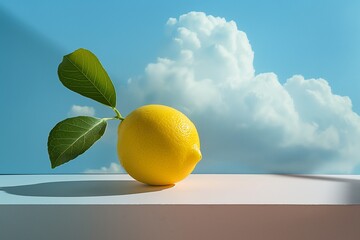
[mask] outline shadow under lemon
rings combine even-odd
[[[174,184],[162,186],[151,186],[140,183],[134,180],[91,180],[89,181],[71,181],[51,182],[34,184],[15,186],[0,188],[0,190],[4,191],[9,194],[23,196],[46,197],[86,197],[105,196],[126,195],[160,191],[174,186]]]

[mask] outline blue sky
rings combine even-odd
[[[102,118],[113,114],[111,110],[67,90],[60,83],[57,77],[56,70],[62,56],[80,47],[89,49],[98,56],[114,83],[118,93],[118,109],[125,115],[138,106],[154,102],[174,106],[187,114],[198,125],[204,157],[195,172],[237,172],[360,173],[360,155],[358,151],[360,100],[358,92],[360,88],[360,78],[357,71],[360,60],[360,3],[356,1],[206,1],[100,1],[58,1],[0,1],[0,43],[1,123],[3,127],[1,142],[3,156],[0,161],[0,173],[42,173],[53,172],[118,171],[116,151],[116,122],[111,123],[104,138],[80,158],[51,171],[46,149],[47,134],[56,123],[64,118],[81,113],[94,114]],[[200,32],[209,28],[218,30],[217,35],[202,36]],[[228,42],[236,38],[234,47]],[[224,48],[210,48],[220,45]]]

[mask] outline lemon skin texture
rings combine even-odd
[[[118,146],[117,146],[120,163],[130,176],[139,181],[151,185],[166,185],[173,184],[180,181],[189,175],[193,170],[202,157],[200,150],[200,140],[195,125],[181,112],[173,108],[162,105],[145,105],[133,111],[119,124],[118,131]]]

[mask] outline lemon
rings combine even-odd
[[[173,184],[180,181],[190,174],[201,159],[200,142],[197,130],[193,123],[181,112],[173,108],[162,105],[147,105],[139,108],[130,113],[120,124],[118,128],[118,155],[121,164],[130,176],[139,181],[151,185],[164,185]]]

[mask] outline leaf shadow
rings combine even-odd
[[[166,189],[173,187],[175,185],[155,186],[151,186],[140,183],[136,181],[128,180],[92,180],[88,181],[73,181],[51,182],[16,186],[4,187],[0,189],[1,190],[13,195],[37,197],[86,197],[107,196],[126,195],[143,193],[160,191]]]

